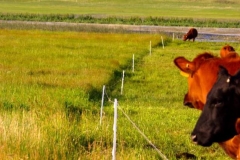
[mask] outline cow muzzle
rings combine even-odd
[[[197,142],[197,135],[191,135],[191,139],[195,144],[199,144]]]
[[[206,138],[202,139],[201,138],[199,139],[200,138],[196,135],[191,135],[191,139],[194,144],[204,146],[202,147],[207,147],[211,146],[213,142],[209,139],[204,139]]]

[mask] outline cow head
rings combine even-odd
[[[186,41],[188,38],[188,34],[184,34],[183,37],[183,41]]]
[[[206,103],[200,116],[192,133],[192,140],[197,144],[204,146],[209,146],[213,144],[211,143],[218,142],[222,142],[228,140],[236,135],[238,131],[236,129],[235,125],[237,120],[240,116],[240,70],[232,77],[224,67],[220,67],[218,76],[217,80],[208,94]]]
[[[215,57],[212,54],[208,53],[203,53],[199,55],[192,61],[187,60],[185,57],[178,57],[174,59],[174,62],[176,66],[180,69],[182,76],[183,74],[186,78],[187,76],[188,84],[188,91],[185,95],[183,104],[185,105],[192,108],[196,108],[202,110],[203,106],[204,106],[206,97],[202,96],[205,94],[206,96],[208,90],[206,91],[204,90],[200,81],[200,79],[207,78],[206,75],[200,75],[200,73],[198,71],[202,64],[211,59]]]
[[[196,37],[198,36],[198,32],[197,29],[193,28],[189,29],[189,30],[186,35],[185,33],[183,36],[183,41],[194,39],[193,40],[194,43]]]

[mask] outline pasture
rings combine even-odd
[[[161,157],[138,132],[123,114],[123,110],[157,148],[170,160],[183,159],[185,153],[194,154],[198,159],[211,160],[230,160],[217,143],[210,147],[206,148],[193,144],[190,139],[190,134],[201,111],[183,106],[183,97],[187,89],[186,79],[180,75],[179,70],[173,65],[173,59],[178,56],[185,56],[190,59],[203,52],[208,51],[218,55],[221,47],[227,43],[231,45],[239,52],[240,48],[239,43],[217,42],[184,42],[180,40],[172,40],[164,35],[165,49],[161,45],[161,35],[153,34],[129,34],[58,31],[0,29],[0,137],[0,159],[61,159],[65,160],[74,159],[112,159],[113,121],[113,99],[117,98],[119,102],[119,108],[117,138],[117,159],[122,160],[150,160],[161,159]],[[240,2],[236,0],[207,0],[197,1],[161,0],[137,1],[116,0],[112,1],[84,0],[0,0],[1,5],[0,12],[20,15],[25,14],[32,14],[49,15],[54,14],[91,15],[102,18],[110,16],[123,17],[159,17],[176,18],[215,19],[225,21],[235,21],[239,19],[239,12]],[[102,125],[99,124],[102,85],[106,85],[106,92]],[[120,94],[122,70],[125,70],[125,79],[123,95]],[[135,71],[132,73],[132,58],[135,54]],[[149,54],[149,44],[150,40],[152,44],[152,55]],[[5,26],[1,28],[9,28]]]
[[[184,26],[227,28],[239,28],[240,24],[238,20],[239,18],[238,8],[240,7],[240,3],[235,0],[214,0],[192,1],[186,0],[182,1],[176,0],[170,0],[166,1],[162,0],[138,1],[136,5],[136,1],[116,0],[109,2],[110,1],[95,0],[91,1],[73,0],[53,0],[49,1],[45,0],[22,0],[18,1],[14,0],[4,1],[6,0],[0,0],[1,5],[0,12],[0,20],[20,21],[55,22],[82,23],[114,24],[146,25],[159,26]],[[24,26],[18,24],[11,26],[20,29]],[[1,23],[1,28],[6,26]],[[80,31],[83,31],[82,27]]]
[[[219,50],[226,43],[202,42],[184,42],[180,40],[173,41],[163,35],[166,48],[162,48],[160,35],[150,34],[130,34],[71,32],[67,32],[0,30],[1,51],[0,76],[0,130],[1,134],[0,141],[0,159],[111,159],[112,153],[113,99],[118,98],[120,108],[118,118],[117,151],[117,159],[162,159],[158,154],[137,131],[121,112],[123,110],[168,159],[175,159],[181,153],[192,153],[199,159],[229,159],[217,144],[207,148],[197,146],[190,141],[190,133],[201,111],[184,107],[182,103],[183,96],[186,91],[186,79],[180,75],[173,63],[174,57],[182,55],[191,58],[204,51],[209,51],[215,54],[219,54]],[[99,123],[101,91],[103,85],[106,85],[107,96],[104,105],[104,115],[101,127]],[[126,70],[124,89],[124,94],[120,96],[120,90],[122,70]],[[135,54],[135,71],[132,72],[132,54]],[[152,55],[149,54],[149,41],[153,42]],[[238,52],[240,49],[238,43],[231,43]]]
[[[110,2],[106,0],[40,0],[0,0],[1,4],[0,13],[24,13],[47,14],[84,14],[95,15],[99,17],[111,16],[124,17],[150,17],[148,16],[157,17],[171,17],[175,18],[179,17],[183,18],[208,19],[239,20],[239,14],[240,2],[237,0],[201,0],[203,1],[189,0],[151,0],[147,1],[141,0],[137,1],[119,0],[113,0]]]

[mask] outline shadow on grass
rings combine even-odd
[[[113,90],[117,87],[116,86],[120,84],[122,77],[122,71],[118,70],[115,70],[111,78],[107,84],[105,84],[107,92],[109,92],[105,94],[112,94],[110,95],[115,97],[116,98],[120,96],[116,94],[117,93],[113,94],[112,95]],[[101,100],[102,96],[102,88],[100,89],[95,88],[91,88],[89,92],[89,101],[94,102],[99,102]],[[106,97],[109,98],[111,97]]]
[[[104,85],[106,86],[105,93],[106,91],[105,95],[107,96],[108,100],[113,101],[113,97],[114,98],[120,99],[122,97],[121,92],[121,87],[123,75],[123,71],[125,71],[124,74],[124,81],[126,81],[132,77],[134,75],[133,68],[132,63],[133,65],[132,59],[129,59],[126,63],[125,65],[119,67],[119,69],[114,71],[110,79],[107,84]],[[102,88],[95,88],[91,86],[91,87],[89,90],[89,101],[92,102],[100,102],[102,98]],[[149,51],[147,50],[145,50],[141,52],[143,53],[139,53],[139,56],[135,58],[135,60],[134,65],[136,66],[143,62],[143,58],[148,55],[149,55]],[[159,43],[158,43],[154,46],[152,46],[152,48],[161,47],[162,44],[161,43],[159,39]],[[167,39],[167,43],[169,43],[171,39]]]

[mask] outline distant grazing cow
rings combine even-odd
[[[188,32],[188,33],[183,36],[183,39],[184,41],[193,39],[193,43],[194,42],[196,37],[198,36],[198,32],[195,28],[191,28]]]
[[[239,56],[238,55],[235,51],[235,50],[232,46],[228,45],[226,45],[222,47],[220,51],[220,55],[222,58],[227,57],[231,57],[235,58]]]
[[[224,149],[228,155],[234,158],[238,158],[239,152],[240,141],[239,136],[240,124],[239,120],[240,116],[240,69],[236,74],[232,76],[225,67],[220,66],[217,80],[213,86],[208,94],[206,103],[200,116],[192,133],[192,139],[196,144],[204,146],[211,146],[214,142],[218,142]]]
[[[184,100],[184,105],[202,110],[204,105],[206,102],[206,97],[208,93],[217,79],[217,75],[219,68],[220,65],[226,67],[230,74],[233,74],[240,69],[240,57],[232,58],[221,58],[211,55],[213,54],[208,53],[204,53],[199,55],[191,61],[188,60],[184,57],[178,57],[173,60],[175,64],[186,77],[187,75],[188,85],[188,91],[185,95]]]

